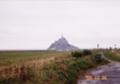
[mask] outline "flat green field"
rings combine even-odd
[[[116,50],[112,51],[104,51],[104,55],[109,59],[113,61],[115,61],[120,62],[120,50],[114,51]]]
[[[0,51],[0,66],[3,66],[12,64],[16,64],[23,63],[27,61],[39,59],[43,59],[51,57],[56,57],[61,55],[65,53],[62,52],[50,51]]]

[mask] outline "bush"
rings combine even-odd
[[[83,55],[91,55],[92,53],[92,51],[90,50],[85,49],[84,51],[83,49]]]
[[[95,55],[94,58],[95,62],[98,63],[102,62],[103,60],[103,55],[100,53],[99,53]]]
[[[73,57],[77,58],[82,57],[82,52],[76,51],[75,51],[71,53],[72,57]]]
[[[75,51],[71,53],[72,57],[78,58],[88,55],[92,55],[92,51],[90,50],[84,50],[82,51]]]

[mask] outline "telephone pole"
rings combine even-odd
[[[97,45],[97,49],[99,49],[100,45],[98,43]]]

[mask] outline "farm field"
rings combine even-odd
[[[8,66],[13,64],[17,64],[26,63],[28,61],[30,61],[39,59],[43,59],[52,57],[56,57],[65,53],[61,52],[63,53],[59,52],[53,51],[1,51],[0,54],[0,66],[7,66],[8,64]]]

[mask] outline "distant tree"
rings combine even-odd
[[[73,57],[77,58],[82,57],[82,52],[78,51],[75,51],[71,53],[72,57]]]
[[[85,49],[84,51],[83,49],[83,55],[91,55],[92,53],[92,51],[90,50]]]

